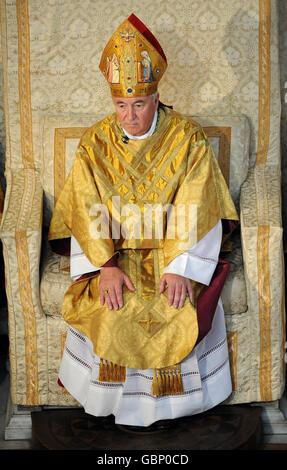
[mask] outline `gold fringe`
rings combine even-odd
[[[165,368],[159,369],[154,369],[154,377],[152,385],[152,391],[153,395],[158,396],[166,395],[171,394],[183,394],[184,391],[183,388],[182,380],[180,372],[180,365],[179,364]]]
[[[101,358],[100,361],[99,377],[99,381],[106,382],[124,382],[126,377],[126,368],[122,366],[120,366],[109,361],[105,360]]]

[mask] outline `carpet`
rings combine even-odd
[[[154,425],[148,428],[139,429],[115,424],[113,416],[97,418],[87,414],[81,408],[69,409],[54,409],[31,412],[33,438],[37,440],[46,448],[50,450],[118,450],[122,451],[129,450],[213,450],[258,449],[260,445],[261,421],[261,408],[242,405],[236,405],[226,406],[222,405],[202,414],[161,422],[159,426]]]

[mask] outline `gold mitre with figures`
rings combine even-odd
[[[162,48],[157,40],[147,27],[132,13],[119,27],[111,37],[104,50],[101,59],[99,67],[110,86],[111,94],[116,97],[134,97],[150,95],[157,91],[158,84],[166,69],[167,65],[167,60]]]

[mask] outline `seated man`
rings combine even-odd
[[[87,413],[97,416],[115,415],[115,423],[145,427],[160,420],[171,419],[202,412],[225,400],[232,392],[224,316],[220,294],[227,273],[225,264],[218,261],[222,238],[222,220],[236,221],[238,217],[227,187],[211,148],[201,127],[191,119],[180,115],[160,102],[157,87],[167,65],[165,54],[152,34],[135,15],[131,15],[115,32],[103,52],[100,67],[110,86],[115,112],[89,129],[81,138],[71,170],[55,208],[50,227],[49,238],[53,249],[60,253],[64,241],[70,245],[72,283],[65,295],[63,303],[63,316],[69,327],[58,380],[82,405]]]

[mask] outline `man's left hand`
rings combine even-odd
[[[162,277],[159,284],[159,293],[163,293],[167,284],[168,290],[168,305],[175,308],[179,308],[183,307],[186,299],[186,295],[188,294],[191,302],[193,302],[193,294],[192,287],[190,279],[184,277],[179,275],[170,273],[165,273]]]

